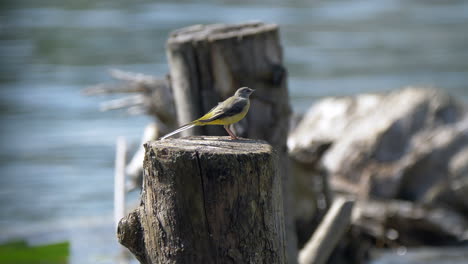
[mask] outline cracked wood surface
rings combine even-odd
[[[245,118],[231,127],[237,136],[266,140],[278,151],[279,173],[281,175],[283,191],[288,261],[292,263],[297,262],[297,240],[295,232],[292,187],[292,177],[288,176],[288,159],[286,142],[288,133],[290,109],[287,85],[287,71],[283,63],[283,56],[278,25],[259,22],[250,22],[241,24],[218,24],[189,26],[172,32],[167,42],[167,53],[170,70],[171,82],[179,125],[185,124],[200,117],[213,107],[233,94],[240,87],[246,86],[256,90],[250,98],[251,104],[249,112]],[[222,126],[204,126],[190,129],[181,133],[182,136],[195,135],[227,135]]]
[[[155,141],[145,144],[144,181],[140,207],[121,220],[118,231],[119,241],[133,252],[141,263],[286,263],[281,181],[277,166],[277,154],[269,144],[263,141],[245,139],[231,140],[227,137],[197,137]]]

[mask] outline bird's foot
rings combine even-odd
[[[225,125],[224,127],[226,131],[227,131],[230,136],[231,140],[236,140],[239,138],[229,129],[228,125]]]

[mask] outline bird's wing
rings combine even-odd
[[[204,123],[210,122],[215,120],[233,116],[242,112],[247,104],[249,102],[245,99],[238,98],[234,98],[233,97],[231,101],[230,98],[224,102],[220,104],[211,111],[197,121]]]
[[[200,118],[195,121],[201,121],[209,119],[220,114],[224,112],[224,106],[228,104],[232,104],[233,99],[236,99],[232,97],[229,98],[222,102],[220,102],[214,107],[204,115]]]

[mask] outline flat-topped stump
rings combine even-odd
[[[173,92],[178,124],[181,126],[201,117],[220,102],[233,95],[238,88],[245,86],[256,90],[249,99],[251,103],[249,112],[245,118],[231,126],[236,136],[265,140],[277,150],[279,173],[282,179],[283,204],[285,215],[286,239],[288,262],[293,263],[297,261],[297,242],[294,223],[294,209],[292,190],[292,177],[288,172],[287,140],[289,128],[289,118],[291,111],[287,86],[287,70],[283,61],[283,52],[280,40],[279,26],[275,24],[258,22],[249,22],[238,24],[224,24],[196,25],[183,28],[173,31],[167,41],[166,49],[170,74],[170,83]],[[212,136],[227,135],[222,126],[198,126],[180,133],[184,136],[195,135],[208,135]]]
[[[239,154],[262,153],[271,154],[273,151],[271,145],[265,141],[261,140],[245,139],[247,138],[232,139],[228,136],[189,136],[191,137],[175,138],[169,138],[148,143],[151,147],[155,148],[170,149],[177,149],[183,151],[192,151],[223,154]]]
[[[277,155],[271,146],[264,141],[245,139],[232,140],[227,137],[196,136],[187,138],[159,140],[145,143],[144,180],[140,206],[120,222],[118,231],[119,241],[133,252],[141,263],[285,263],[284,229],[281,181],[277,166]]]

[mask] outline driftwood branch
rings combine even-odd
[[[367,201],[360,201],[356,204],[354,225],[360,228],[361,232],[375,238],[382,243],[391,246],[395,245],[412,246],[418,246],[426,244],[439,245],[450,244],[454,241],[468,241],[468,223],[462,215],[454,211],[449,208],[423,205],[407,201],[391,200],[381,201],[369,200]]]
[[[145,100],[144,96],[139,94],[140,95],[134,95],[122,98],[112,100],[105,102],[101,104],[101,110],[104,111],[114,110],[119,109],[131,107],[144,104]]]
[[[136,95],[127,96],[122,98],[114,99],[101,104],[101,110],[106,111],[111,110],[124,109],[131,114],[148,114],[154,117],[170,129],[175,128],[177,124],[176,113],[169,77],[162,78],[138,73],[129,72],[118,70],[111,70],[110,74],[120,82],[113,84],[104,83],[91,86],[83,90],[82,93],[90,96],[112,94],[126,94],[131,93]]]
[[[94,85],[83,89],[82,93],[86,95],[112,94],[117,93],[126,93],[147,92],[151,92],[151,84],[157,82],[159,78],[149,75],[145,75],[140,73],[136,73],[124,71],[116,69],[111,69],[109,72],[112,77],[123,82],[115,84],[106,84],[106,83]]]
[[[333,250],[349,228],[351,224],[352,209],[353,209],[354,202],[340,197],[335,199],[331,207],[309,241],[306,244],[299,254],[299,264],[321,264],[326,263]]]

